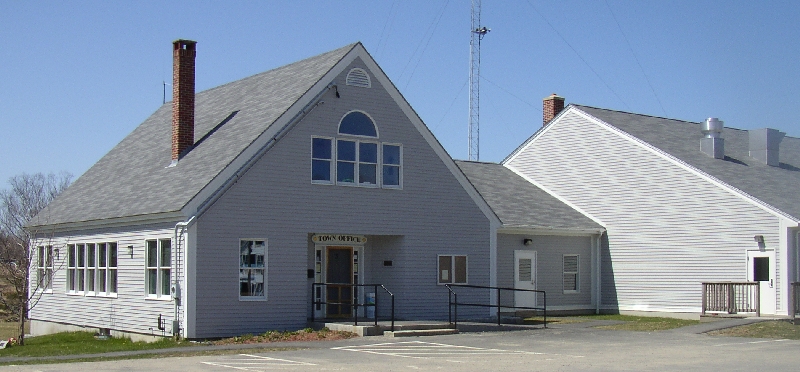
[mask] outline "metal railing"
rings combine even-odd
[[[316,321],[316,312],[321,305],[332,305],[354,307],[352,312],[354,323],[357,327],[359,319],[358,312],[359,307],[363,307],[365,310],[370,307],[373,307],[375,311],[374,318],[374,325],[378,326],[378,287],[390,296],[390,312],[391,330],[394,331],[395,327],[395,301],[394,294],[381,284],[350,284],[328,283],[313,283],[311,292],[312,300],[312,322]],[[322,296],[322,293],[326,293],[325,289],[329,286],[353,288],[366,287],[372,287],[374,291],[375,297],[373,303],[364,302],[364,303],[359,302],[359,296],[352,296],[350,301],[323,301],[322,298],[327,298],[327,296]],[[370,319],[368,318],[365,313],[365,319]]]
[[[458,314],[458,305],[464,306],[483,307],[496,308],[497,316],[497,325],[501,326],[501,308],[507,308],[542,311],[544,328],[546,328],[547,322],[546,299],[546,292],[542,290],[535,290],[501,287],[453,284],[446,284],[445,286],[448,290],[448,322],[457,328]],[[496,304],[489,304],[462,302],[458,302],[458,295],[453,288],[468,288],[496,290]],[[538,294],[542,294],[542,306],[529,307],[525,306],[510,306],[501,304],[501,293],[504,291],[511,291],[512,293],[523,292],[533,292],[538,298]]]
[[[756,316],[760,316],[760,284],[757,282],[708,282],[702,284],[702,314],[705,315],[707,311],[716,312],[726,312],[730,314],[735,314],[741,312],[755,312]]]

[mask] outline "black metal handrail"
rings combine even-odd
[[[391,325],[391,330],[394,331],[395,327],[395,301],[394,294],[381,284],[351,284],[329,283],[313,283],[311,292],[312,306],[312,322],[316,321],[315,313],[317,305],[340,305],[353,306],[354,310],[353,313],[354,325],[358,326],[358,310],[359,306],[366,308],[369,307],[374,307],[375,311],[374,321],[374,325],[378,326],[378,288],[382,288],[390,297],[391,301],[390,315]],[[316,300],[316,288],[321,286],[321,293],[325,293],[323,288],[329,285],[334,285],[340,287],[348,287],[352,288],[359,287],[373,287],[375,295],[374,303],[360,303],[357,296],[353,296],[352,302],[333,302]]]
[[[497,325],[501,326],[501,319],[500,308],[510,308],[528,310],[541,310],[543,313],[543,324],[545,329],[547,324],[546,305],[546,292],[542,290],[536,290],[502,287],[484,286],[460,284],[446,284],[445,286],[448,290],[448,322],[457,328],[458,310],[458,305],[480,307],[497,307]],[[543,297],[543,302],[541,307],[511,306],[501,306],[501,291],[524,292],[530,292],[541,293]],[[496,304],[463,303],[459,303],[457,298],[458,294],[453,289],[453,287],[470,288],[496,290]]]

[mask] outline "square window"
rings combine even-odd
[[[463,255],[438,255],[438,284],[467,284],[468,281],[467,276],[468,265],[467,267],[467,256]]]

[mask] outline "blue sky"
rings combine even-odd
[[[22,173],[69,171],[78,177],[162,104],[162,81],[171,79],[171,42],[179,37],[198,41],[197,88],[198,92],[360,40],[453,157],[467,159],[470,0],[292,1],[35,1],[0,0],[0,186],[11,176]],[[772,127],[800,137],[797,113],[800,108],[800,26],[800,1],[541,1],[535,0],[501,1],[483,0],[482,24],[492,30],[482,42],[480,161],[500,161],[541,125],[541,99],[554,92],[572,103],[693,121],[717,116],[728,126],[746,129]]]

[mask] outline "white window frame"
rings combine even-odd
[[[267,301],[268,287],[269,282],[268,279],[268,268],[269,246],[268,239],[264,238],[260,238],[256,239],[239,239],[239,254],[237,258],[239,264],[237,268],[239,280],[238,286],[239,300],[242,301]],[[243,296],[241,293],[241,275],[243,270],[254,271],[263,270],[262,278],[263,280],[263,292],[261,295]],[[263,242],[264,247],[263,266],[244,266],[241,257],[241,247],[243,242]]]
[[[118,293],[118,242],[103,241],[90,243],[84,242],[66,245],[67,255],[66,261],[67,270],[65,284],[65,293],[72,295],[106,297],[116,298]],[[100,266],[100,247],[104,247],[106,255],[106,265]],[[105,270],[105,278],[103,278],[103,283],[105,287],[104,291],[97,290],[100,286],[100,270]],[[111,256],[112,246],[116,253],[117,261],[115,266],[111,266]],[[94,245],[94,255],[93,257],[94,265],[90,265],[89,247]],[[78,258],[81,254],[84,258],[82,266],[78,260]],[[89,283],[94,281],[94,287],[90,290]],[[111,289],[112,281],[116,288],[113,292]],[[83,287],[80,286],[82,281]]]
[[[567,294],[572,293],[580,293],[580,254],[562,254],[562,287],[563,293]],[[576,271],[567,271],[566,262],[567,257],[575,257],[576,267]],[[566,289],[566,280],[564,280],[567,275],[574,275],[575,279],[575,289]]]
[[[53,293],[53,282],[54,262],[53,249],[52,245],[37,246],[37,285],[36,289],[45,293]]]
[[[101,242],[96,244],[96,258],[95,260],[96,264],[95,273],[96,277],[95,282],[95,296],[113,297],[117,297],[118,289],[118,265],[119,257],[118,244],[115,242]],[[103,292],[97,289],[100,287],[101,279],[100,274],[101,270],[105,272],[102,282],[104,288]],[[115,252],[116,261],[112,267],[111,263],[111,251]],[[102,264],[100,259],[101,255],[101,245],[105,255],[105,264]],[[113,284],[114,289],[112,292],[112,284]]]
[[[312,180],[311,180],[313,184],[334,185],[336,182],[336,153],[337,155],[336,146],[336,138],[332,137],[318,136],[312,136],[312,139],[310,152],[311,164]],[[329,140],[331,143],[331,157],[327,159],[321,158],[315,158],[313,155],[313,143],[314,139],[320,139]],[[329,162],[329,171],[330,179],[329,181],[321,180],[313,180],[313,164],[314,160],[321,160]]]
[[[402,144],[396,143],[380,143],[379,166],[380,166],[379,173],[380,182],[382,188],[389,189],[403,189],[403,148]],[[383,161],[383,155],[384,146],[395,146],[399,148],[399,165],[391,164],[385,164]],[[383,169],[385,166],[398,167],[398,185],[385,185],[383,177]]]
[[[144,263],[145,271],[145,284],[144,291],[146,299],[163,300],[171,300],[171,295],[170,291],[172,283],[172,263],[174,259],[173,255],[174,251],[171,238],[158,238],[156,239],[147,239],[144,244],[145,250],[145,259]],[[156,261],[154,266],[150,265],[150,242],[156,242]],[[169,246],[170,250],[169,254],[170,262],[166,265],[162,260],[163,256],[164,242],[169,242]],[[155,293],[150,293],[150,286],[151,282],[150,273],[153,269],[156,273],[155,278]],[[164,287],[164,275],[165,271],[168,283],[166,289]]]
[[[468,255],[460,254],[438,254],[436,264],[437,270],[436,279],[438,285],[455,284],[469,284],[469,264]],[[456,257],[464,257],[464,272],[465,280],[462,282],[455,282],[456,262]],[[442,257],[450,257],[450,266],[449,270],[447,274],[447,279],[442,279],[442,269],[440,265]]]

